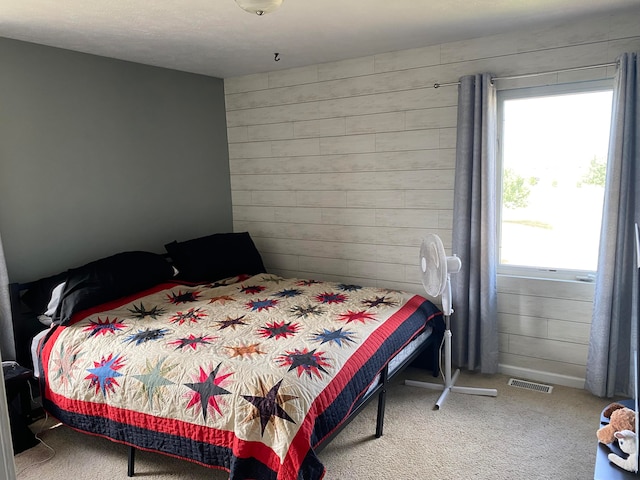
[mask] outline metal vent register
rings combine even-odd
[[[508,385],[511,386],[524,389],[531,390],[543,393],[551,394],[553,387],[549,385],[537,383],[532,382],[518,379],[511,378],[508,382]]]

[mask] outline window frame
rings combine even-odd
[[[555,96],[604,91],[613,91],[614,84],[613,79],[599,80],[546,85],[498,90],[496,98],[497,104],[496,153],[496,195],[497,199],[496,222],[497,245],[496,254],[497,273],[500,275],[539,278],[543,279],[591,282],[595,281],[596,270],[584,270],[540,267],[517,265],[502,264],[500,260],[502,247],[503,167],[504,163],[503,148],[504,102],[508,100]]]

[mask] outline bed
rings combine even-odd
[[[129,476],[134,475],[134,450],[143,449],[170,455],[229,472],[229,479],[319,480],[325,471],[316,454],[372,399],[378,397],[377,437],[382,435],[387,382],[429,346],[438,346],[442,335],[441,311],[424,297],[403,292],[344,283],[281,277],[267,272],[247,233],[228,236],[229,243],[211,245],[221,234],[166,246],[173,264],[163,256],[147,252],[125,252],[66,272],[64,284],[60,282],[50,327],[39,336],[37,363],[43,407],[53,416],[72,428],[129,445]],[[211,261],[211,251],[224,258]]]

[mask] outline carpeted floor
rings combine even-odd
[[[582,480],[592,478],[600,411],[610,401],[594,397],[585,391],[555,386],[551,394],[525,390],[507,385],[509,377],[501,375],[485,376],[462,372],[457,385],[498,389],[497,398],[451,393],[440,410],[432,410],[440,392],[403,385],[401,378],[388,391],[384,437],[374,439],[376,402],[371,404],[321,452],[320,458],[327,470],[324,480],[470,479],[514,480],[519,479]],[[41,438],[56,451],[50,461],[51,452],[43,444],[15,456],[18,480],[68,480],[73,479],[110,480],[126,478],[127,448],[104,439],[79,433],[62,426],[41,432]],[[146,452],[138,452],[136,459],[136,477],[148,480],[186,479],[193,480],[227,480],[227,472],[208,469],[185,461]],[[434,381],[425,371],[409,368],[402,378]],[[31,427],[38,431],[44,422],[38,422]]]

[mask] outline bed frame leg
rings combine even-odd
[[[388,365],[386,365],[381,373],[381,380],[382,386],[381,390],[379,394],[378,403],[377,419],[376,426],[376,432],[375,437],[380,438],[383,434],[383,430],[384,418],[386,402],[386,392],[388,381]]]
[[[128,477],[133,477],[134,475],[135,453],[136,451],[135,447],[129,446],[128,455],[128,471],[127,473]]]

